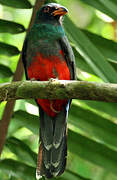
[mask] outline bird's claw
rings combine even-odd
[[[36,81],[36,79],[34,78],[29,79],[32,81]]]
[[[57,82],[59,80],[56,78],[57,79],[51,78],[50,77],[49,82]]]

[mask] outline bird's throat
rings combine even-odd
[[[34,36],[32,37],[36,36],[36,39],[42,39],[46,38],[47,39],[52,39],[50,40],[55,39],[53,40],[58,39],[65,35],[65,33],[61,25],[57,24],[41,23],[39,24],[34,24],[34,27],[33,25],[32,29],[30,33]]]

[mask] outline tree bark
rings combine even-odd
[[[28,99],[32,98],[37,99],[35,98],[46,99],[72,99],[91,100],[99,101],[112,102],[117,102],[117,84],[105,83],[88,82],[84,81],[73,81],[55,80],[52,80],[48,81],[25,81],[15,82],[3,84],[0,85],[0,101],[6,101],[20,99]]]

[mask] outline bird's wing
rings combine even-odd
[[[65,59],[69,68],[71,77],[71,80],[75,80],[76,78],[76,72],[75,63],[75,59],[72,49],[66,36],[62,37],[59,41],[61,47],[64,54]]]
[[[27,63],[26,56],[27,51],[26,53],[27,49],[27,38],[26,38],[23,45],[22,52],[22,59],[25,71],[26,79],[29,80],[28,73],[27,74],[27,69],[26,66],[27,68],[26,61]]]

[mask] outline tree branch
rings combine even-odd
[[[110,102],[117,102],[117,84],[104,83],[100,83],[81,81],[71,81],[57,80],[54,80],[50,81],[40,81],[42,82],[36,81],[26,81],[14,82],[0,85],[0,101],[4,101],[5,100],[7,101],[15,99],[27,99],[31,98],[52,99],[72,99],[91,100],[101,101]]]

